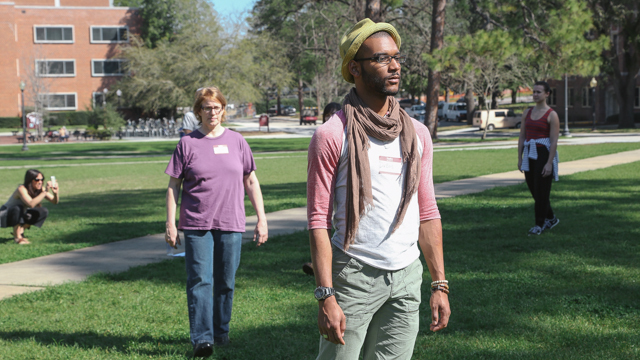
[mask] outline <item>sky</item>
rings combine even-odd
[[[225,17],[231,15],[247,10],[251,9],[256,0],[210,0],[214,5],[214,9],[221,15]]]

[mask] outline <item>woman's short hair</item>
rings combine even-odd
[[[206,100],[211,100],[219,102],[222,106],[223,110],[222,111],[221,122],[224,122],[226,119],[226,111],[227,101],[221,91],[217,87],[213,86],[201,88],[196,91],[195,98],[196,98],[193,107],[193,112],[199,122],[202,122],[199,112],[201,111],[202,107],[202,103]]]
[[[538,81],[534,83],[534,86],[541,86],[544,88],[544,92],[546,93],[550,93],[551,91],[550,85],[545,81]]]
[[[35,169],[30,169],[26,171],[23,185],[27,190],[29,194],[32,198],[38,195],[42,190],[38,191],[33,187],[32,182],[32,181],[38,177],[38,175],[43,175],[43,180],[44,176],[39,170]],[[44,180],[43,181],[43,186],[44,184]]]

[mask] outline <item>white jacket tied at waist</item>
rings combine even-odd
[[[545,146],[550,153],[550,138],[541,138],[537,139],[531,139],[524,142],[523,156],[521,168],[522,171],[530,171],[529,163],[529,159],[537,160],[538,156],[536,144],[540,144]],[[556,151],[553,158],[553,172],[555,181],[559,181],[558,172],[558,152]]]

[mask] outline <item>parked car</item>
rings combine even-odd
[[[425,106],[425,103],[416,98],[412,101],[411,99],[403,99],[398,101],[400,106],[404,109],[406,110],[412,106],[415,105],[420,105]]]
[[[454,120],[459,122],[466,120],[467,111],[466,108],[466,103],[457,102],[455,103],[443,103],[438,105],[438,116],[440,120]]]
[[[296,108],[292,106],[283,106],[281,109],[281,114],[284,115],[292,115],[296,113]]]
[[[473,126],[477,126],[482,130],[487,126],[487,130],[493,130],[497,128],[520,128],[522,115],[518,115],[513,112],[513,110],[503,109],[495,109],[491,110],[479,110],[474,112]]]
[[[406,111],[409,116],[418,120],[421,116],[424,120],[424,117],[426,113],[426,107],[423,105],[413,105],[408,109],[406,109]]]
[[[277,113],[277,105],[274,105],[268,109],[267,112],[268,115],[276,115]]]

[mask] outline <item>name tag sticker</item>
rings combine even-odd
[[[213,146],[214,154],[228,154],[229,152],[228,146],[226,145],[215,145]]]
[[[401,175],[402,167],[403,163],[401,158],[383,156],[379,156],[379,173],[382,174],[397,175]]]

